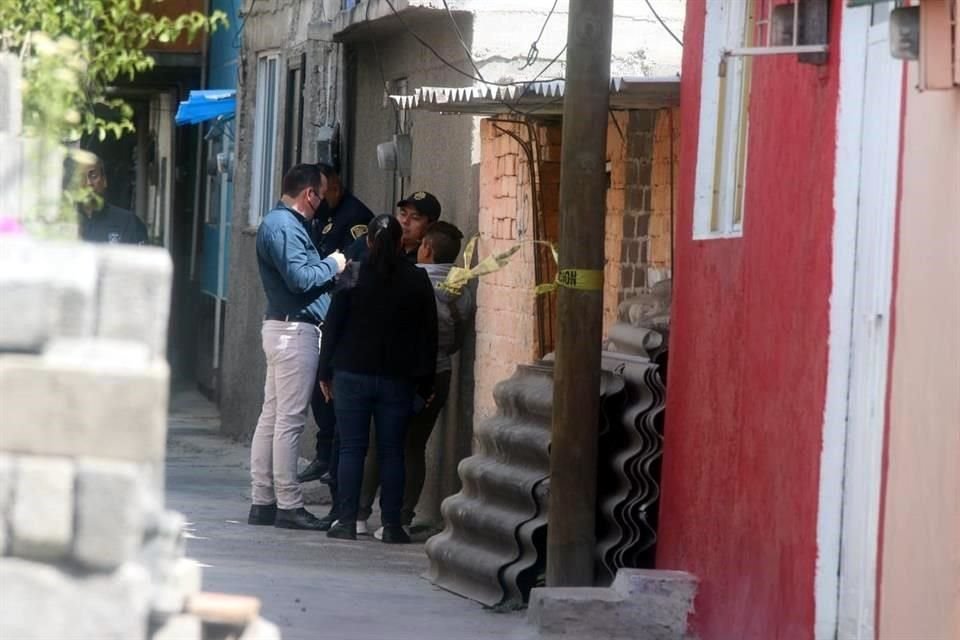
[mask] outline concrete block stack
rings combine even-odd
[[[534,637],[540,640],[557,640],[573,638],[603,638],[607,640],[697,640],[689,627],[689,620],[693,612],[697,583],[696,578],[686,572],[657,570],[620,569],[610,588],[573,587],[539,588],[532,591],[526,620],[534,629]]]
[[[173,266],[166,251],[152,248],[39,243],[22,237],[0,238],[0,637],[21,640],[59,638],[210,640],[229,637],[246,640],[271,640],[280,636],[275,627],[259,618],[259,603],[254,599],[201,594],[200,566],[184,557],[183,516],[164,509],[163,480],[169,376],[165,347]]]

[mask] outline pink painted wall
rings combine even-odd
[[[960,435],[960,254],[957,250],[960,223],[960,90],[919,92],[914,89],[918,82],[916,63],[909,64],[903,132],[902,172],[889,396],[888,423],[878,602],[878,640],[896,640],[902,638],[960,638]]]
[[[793,640],[813,637],[818,481],[827,367],[828,303],[831,287],[832,196],[839,61],[835,52],[824,67],[799,64],[793,56],[758,58],[754,61],[743,238],[722,240],[692,241],[694,179],[697,154],[704,15],[704,0],[688,0],[681,94],[682,131],[673,310],[658,568],[687,570],[701,579],[693,627],[702,640]],[[830,28],[832,51],[837,51],[842,2],[833,2]]]

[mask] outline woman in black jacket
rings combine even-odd
[[[334,409],[340,445],[339,455],[337,509],[339,523],[328,531],[328,537],[356,540],[356,522],[365,458],[369,444],[369,424],[372,416],[375,425],[377,452],[381,473],[381,515],[384,528],[383,543],[409,542],[409,537],[400,525],[404,482],[404,448],[406,429],[415,407],[431,397],[437,352],[437,319],[433,288],[426,273],[401,256],[402,228],[393,216],[380,215],[368,225],[369,253],[356,271],[356,282],[335,295],[328,312],[322,334],[319,377],[321,389],[327,400],[336,398]]]

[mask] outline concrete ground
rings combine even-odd
[[[214,406],[195,393],[176,393],[172,400],[167,458],[167,507],[182,512],[188,521],[187,555],[203,564],[203,590],[251,595],[261,598],[263,616],[281,627],[284,640],[415,640],[439,638],[454,640],[519,640],[530,635],[522,613],[493,613],[478,604],[432,586],[422,575],[428,564],[422,545],[385,545],[368,536],[355,542],[330,541],[324,534],[248,526],[245,522],[249,505],[249,447],[218,436],[219,418]],[[320,515],[324,507],[311,507]]]

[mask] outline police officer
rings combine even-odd
[[[313,241],[320,255],[325,256],[337,251],[344,252],[348,259],[360,257],[352,247],[357,243],[365,245],[365,237],[368,223],[373,217],[371,210],[353,194],[344,188],[340,177],[332,166],[320,163],[319,168],[326,180],[327,188],[324,200],[313,222],[311,232]],[[329,483],[335,475],[336,459],[334,455],[335,419],[332,403],[327,403],[317,386],[311,404],[315,420],[318,427],[315,459],[297,476],[300,483],[321,479]],[[332,514],[324,520],[332,522]]]
[[[397,203],[397,209],[395,216],[401,226],[403,234],[401,242],[403,255],[412,263],[416,264],[418,249],[429,227],[441,217],[442,208],[438,199],[431,193],[424,191],[417,191]],[[367,245],[365,241],[357,241],[345,252],[350,259],[357,261],[361,259],[366,255]]]
[[[337,251],[345,252],[358,239],[366,235],[368,222],[374,217],[371,211],[360,199],[344,188],[340,177],[332,166],[322,163],[318,165],[328,184],[328,189],[323,203],[318,211],[312,227],[312,237],[320,255],[325,256]]]
[[[117,243],[143,245],[148,242],[147,226],[131,211],[107,203],[104,197],[108,184],[102,160],[96,156],[95,163],[80,169],[85,171],[84,182],[99,198],[92,198],[78,205],[80,238],[85,241],[99,243]]]

